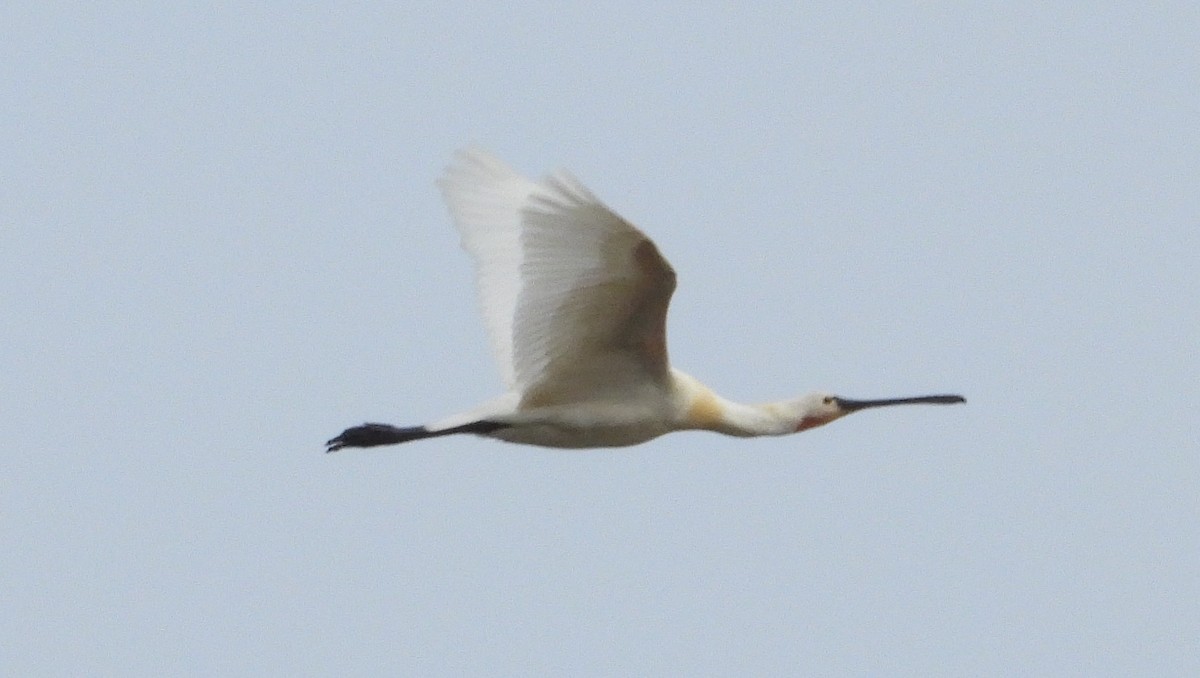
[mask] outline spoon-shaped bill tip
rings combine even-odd
[[[963,396],[955,394],[939,394],[922,396],[882,399],[859,400],[837,397],[836,401],[841,409],[850,412],[868,408],[885,406],[909,404],[954,404],[967,402]]]

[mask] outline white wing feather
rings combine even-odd
[[[521,209],[538,185],[517,174],[501,161],[478,149],[464,149],[456,154],[455,162],[437,182],[460,236],[462,246],[474,261],[477,295],[493,351],[493,356],[507,388],[517,387],[513,359],[513,324],[520,286],[521,248]]]
[[[478,294],[497,363],[509,388],[521,393],[521,407],[569,403],[620,395],[634,387],[665,384],[669,376],[664,330],[667,307],[675,286],[675,274],[649,238],[606,207],[572,176],[562,171],[539,183],[518,175],[499,160],[476,148],[460,151],[439,184],[466,249],[475,262]]]

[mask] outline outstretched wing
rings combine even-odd
[[[668,371],[665,331],[666,312],[675,286],[675,273],[649,238],[605,206],[572,176],[562,171],[539,183],[518,175],[500,161],[477,148],[460,151],[439,184],[467,250],[475,262],[478,294],[498,365],[509,388],[520,393],[522,407],[567,403],[625,393],[634,388],[665,383]]]
[[[454,161],[437,182],[461,238],[461,245],[473,259],[478,300],[492,347],[494,359],[505,383],[512,390],[518,386],[514,361],[514,321],[521,284],[522,247],[521,242],[521,210],[538,187],[536,183],[517,174],[500,160],[478,149],[468,148],[456,153]]]

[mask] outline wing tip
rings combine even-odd
[[[457,150],[439,178],[434,182],[446,201],[452,205],[464,196],[474,194],[489,193],[511,182],[527,181],[511,167],[490,152],[478,146],[470,145]]]

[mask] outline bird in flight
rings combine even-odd
[[[601,202],[572,175],[561,170],[537,182],[519,174],[494,156],[475,148],[460,150],[438,184],[465,248],[474,262],[477,291],[494,356],[508,391],[474,409],[422,426],[399,427],[375,422],[352,427],[327,442],[328,453],[348,447],[374,447],[454,434],[472,434],[518,443],[557,448],[588,448],[638,445],[674,430],[706,430],[739,437],[776,436],[808,430],[861,410],[889,405],[963,403],[961,395],[933,395],[861,401],[821,392],[764,404],[741,404],[723,398],[691,376],[669,365],[666,340],[666,318],[677,275],[651,239]]]

